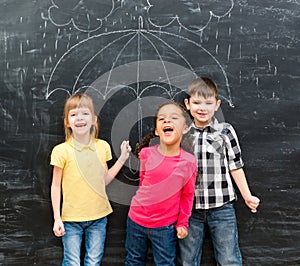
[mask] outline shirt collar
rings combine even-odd
[[[94,141],[92,139],[88,145],[83,144],[77,141],[72,137],[70,137],[67,141],[68,144],[78,151],[81,151],[85,149],[89,149],[93,151],[97,150],[96,149]]]
[[[221,123],[219,123],[217,119],[214,116],[211,121],[208,125],[203,128],[200,128],[196,126],[194,122],[190,125],[191,134],[192,133],[194,133],[196,131],[203,132],[201,131],[208,130],[209,132],[213,132],[218,131],[223,128]]]

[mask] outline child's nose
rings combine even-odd
[[[205,108],[205,104],[200,104],[199,107],[200,110],[204,110]]]
[[[83,115],[82,114],[78,114],[77,117],[78,121],[79,120],[83,119]]]

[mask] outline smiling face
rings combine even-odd
[[[98,127],[97,118],[94,113],[94,109],[92,99],[88,96],[84,94],[75,94],[66,101],[64,113],[64,122],[66,138],[67,139],[72,136],[77,140],[84,139],[84,143],[92,137],[97,138],[98,132]]]
[[[158,111],[156,121],[155,135],[159,136],[161,145],[169,146],[180,147],[180,144],[183,133],[184,135],[188,131],[188,127],[186,123],[186,120],[184,116],[183,111],[180,107],[175,104],[170,103],[162,106]]]
[[[218,109],[220,105],[221,101],[216,99],[214,96],[205,97],[197,94],[193,94],[189,99],[185,99],[185,103],[186,107],[190,112],[194,119],[194,124],[198,127],[202,128],[208,125],[211,121],[215,113]]]
[[[221,102],[218,98],[218,91],[217,84],[211,79],[207,77],[199,77],[192,81],[189,85],[187,89],[188,98],[184,100],[186,107],[190,112],[190,113],[194,119],[194,124],[198,127],[202,128],[210,124],[211,120],[215,113],[218,109],[221,103]]]
[[[94,123],[94,119],[90,110],[86,107],[78,107],[80,108],[75,108],[70,110],[68,116],[68,121],[67,126],[71,128],[73,133],[73,135],[79,135],[90,134],[90,131],[91,127]]]

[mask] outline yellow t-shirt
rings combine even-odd
[[[105,183],[103,177],[105,173],[105,169],[104,167],[107,161],[112,160],[110,145],[106,141],[99,139],[93,141],[88,145],[83,145],[71,138],[69,140],[54,147],[52,151],[50,164],[63,169],[62,180],[62,212],[61,216],[63,221],[70,221],[77,222],[88,221],[98,219],[106,216],[112,212],[112,209],[105,190]]]

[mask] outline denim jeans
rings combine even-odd
[[[174,266],[176,257],[176,238],[175,227],[174,225],[161,227],[157,228],[147,228],[139,225],[134,222],[128,217],[127,220],[126,245],[127,254],[126,259],[125,266],[142,266],[146,265],[146,260],[148,248],[148,243],[150,242],[152,246],[153,257],[155,265],[164,266]]]
[[[208,210],[193,210],[192,214],[189,221],[189,234],[185,239],[179,240],[178,247],[179,245],[178,256],[178,260],[177,258],[178,265],[187,266],[199,266],[201,262],[203,239],[207,228],[209,229],[214,249],[215,258],[218,265],[225,266],[242,266],[242,259],[238,243],[238,236],[237,225],[234,207],[232,203],[229,203],[221,207]]]
[[[85,247],[84,266],[96,266],[100,265],[103,256],[104,250],[104,244],[106,236],[106,230],[107,218],[105,217],[100,219],[84,222],[64,222],[64,225],[66,233],[62,238],[64,250],[63,266],[80,266],[81,245],[83,234],[85,238]]]

